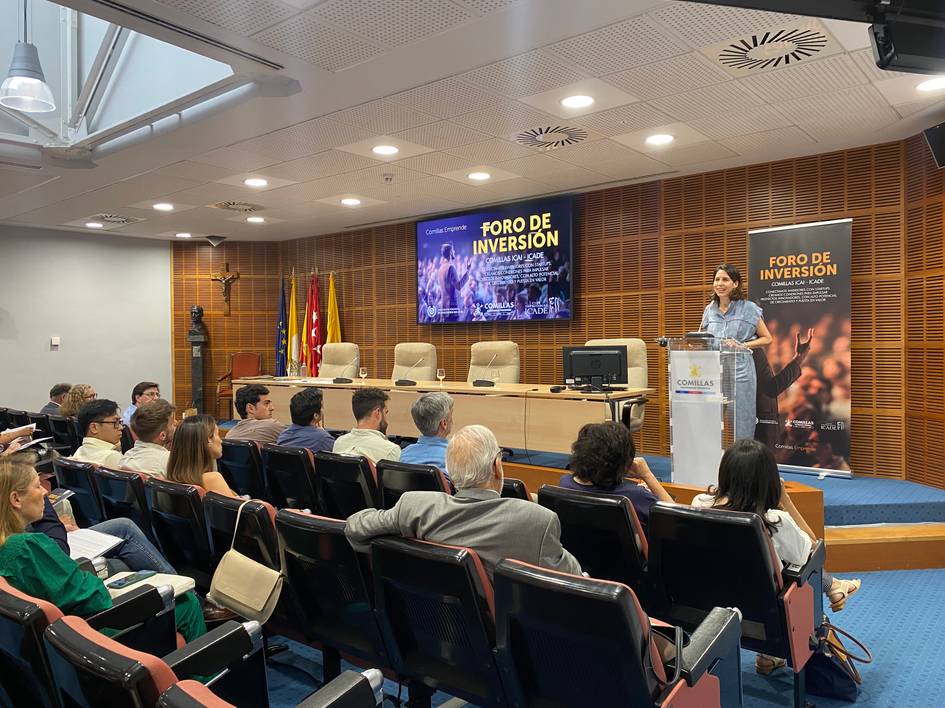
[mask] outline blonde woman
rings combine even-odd
[[[21,454],[0,459],[0,575],[20,591],[53,603],[64,613],[86,617],[112,607],[112,600],[102,580],[92,573],[85,572],[45,533],[26,531],[27,526],[41,520],[44,514],[46,492],[34,468],[32,455]],[[197,597],[191,592],[178,597],[175,609],[176,627],[188,642],[206,633],[206,627]]]
[[[198,415],[185,418],[177,428],[174,435],[173,448],[167,463],[166,478],[175,482],[193,485],[227,496],[236,497],[237,495],[229,486],[221,474],[216,471],[216,460],[222,456],[222,442],[219,435],[215,419],[208,415]]]
[[[97,393],[91,385],[87,384],[77,384],[72,386],[67,395],[59,410],[58,415],[65,416],[76,416],[79,410],[84,404],[97,398]]]

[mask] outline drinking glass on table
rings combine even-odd
[[[359,376],[361,379],[361,384],[364,385],[364,381],[368,374],[368,371],[366,367],[360,367],[359,370]]]
[[[439,381],[439,385],[442,389],[443,383],[444,378],[445,380],[446,373],[445,369],[439,367],[436,371],[436,376]]]

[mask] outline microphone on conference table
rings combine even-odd
[[[491,387],[495,386],[495,382],[491,380],[485,379],[477,379],[473,381],[473,386],[480,387]],[[489,371],[491,370],[491,366],[497,356],[497,351],[490,360],[489,364],[485,368]]]
[[[332,383],[337,384],[344,384],[351,383],[354,381],[350,378],[346,377],[335,377],[332,381]],[[353,364],[358,360],[359,356],[354,356],[350,361],[345,364],[345,368]]]
[[[413,386],[417,385],[417,382],[411,379],[407,378],[399,378],[394,383],[395,386]],[[414,368],[424,361],[425,357],[421,357],[412,365],[408,369],[405,373],[409,374]]]

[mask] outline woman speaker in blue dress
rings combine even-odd
[[[737,348],[729,356],[735,359],[736,406],[735,411],[735,438],[754,438],[756,423],[756,373],[750,349],[767,346],[773,339],[762,317],[762,311],[759,306],[745,297],[741,273],[736,266],[724,262],[714,272],[712,301],[705,308],[699,329]],[[729,363],[723,359],[723,365]]]

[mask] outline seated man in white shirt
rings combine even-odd
[[[96,399],[82,405],[77,414],[78,425],[83,436],[82,444],[71,458],[83,462],[91,462],[105,467],[116,468],[120,467],[122,456],[120,445],[123,426],[119,405],[114,401],[106,399]]]
[[[134,470],[159,478],[164,478],[170,451],[170,447],[177,425],[174,406],[162,398],[138,407],[131,419],[131,428],[137,439],[133,447],[126,452],[119,463],[122,468]]]
[[[349,432],[334,441],[333,452],[356,455],[363,455],[375,463],[382,459],[399,461],[401,450],[399,446],[389,440],[386,435],[388,424],[387,420],[389,395],[379,388],[367,387],[356,391],[352,397],[352,409],[358,425]]]
[[[139,406],[160,398],[159,384],[154,382],[144,381],[135,385],[132,392],[132,404],[126,408],[122,414],[122,420],[125,426],[130,425],[131,418]]]

